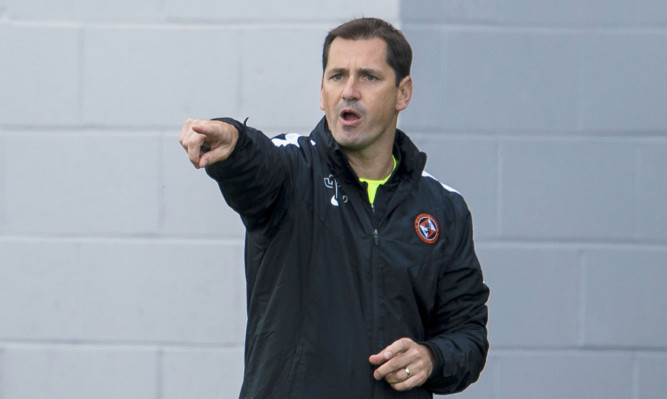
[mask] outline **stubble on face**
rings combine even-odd
[[[325,111],[330,128],[337,142],[349,151],[361,151],[371,149],[379,139],[393,140],[397,116],[396,103],[397,91],[393,69],[386,63],[386,43],[381,39],[348,40],[336,38],[329,49],[329,62],[323,76],[321,94],[321,109]],[[391,137],[385,137],[388,133]]]

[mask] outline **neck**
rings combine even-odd
[[[391,152],[385,152],[385,153],[371,157],[364,157],[354,153],[346,153],[349,164],[356,174],[358,178],[373,180],[381,180],[390,175],[394,167],[394,164]]]

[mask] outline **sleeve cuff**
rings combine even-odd
[[[220,179],[224,175],[227,165],[232,164],[236,154],[241,151],[250,144],[251,140],[248,136],[246,123],[248,118],[241,122],[235,119],[226,117],[214,118],[213,120],[227,123],[235,127],[238,132],[238,139],[231,155],[226,160],[215,163],[206,167],[205,169],[208,175],[216,180]]]

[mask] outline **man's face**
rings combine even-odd
[[[387,44],[381,39],[377,38],[362,40],[350,40],[335,38],[330,47],[327,64],[322,78],[320,108],[325,112],[328,124],[336,141],[347,153],[354,152],[371,154],[375,151],[388,148],[391,152],[397,121],[398,113],[407,107],[412,91],[412,80],[406,76],[396,88],[395,73],[386,61]]]

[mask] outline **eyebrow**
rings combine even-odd
[[[327,75],[332,75],[336,74],[347,73],[348,70],[345,68],[333,68],[327,71],[326,72]]]
[[[370,68],[360,68],[359,67],[358,72],[363,75],[372,75],[380,77],[384,76],[381,71],[376,69]],[[349,69],[340,67],[342,68],[333,68],[328,71],[327,70],[327,75],[330,76],[332,75],[344,73],[344,74],[349,73]]]
[[[361,74],[368,75],[372,75],[380,77],[383,77],[382,71],[370,68],[360,68],[359,71]]]

